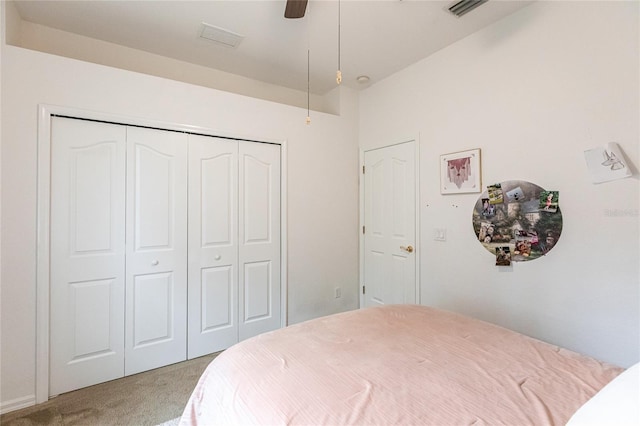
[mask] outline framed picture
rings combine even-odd
[[[459,152],[441,155],[440,162],[441,181],[440,182],[441,194],[477,193],[481,192],[481,152],[479,148],[466,151]]]

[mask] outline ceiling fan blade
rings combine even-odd
[[[308,0],[287,0],[284,14],[285,18],[289,18],[293,19],[300,18],[304,17]]]

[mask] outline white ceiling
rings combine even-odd
[[[340,3],[341,31],[341,65],[343,84],[356,89],[363,86],[356,81],[358,75],[368,75],[374,83],[458,40],[528,5],[530,1],[492,0],[460,18],[451,15],[446,8],[457,1],[425,0],[341,0],[309,0],[305,17],[301,19],[284,19],[285,0],[253,0],[180,1],[154,0],[128,1],[101,0],[69,1],[48,0],[44,1],[21,0],[14,2],[23,20],[212,68],[270,83],[303,91],[307,91],[307,47],[310,51],[310,89],[313,93],[324,94],[336,86],[335,77],[338,60],[338,7]],[[203,21],[246,37],[237,48],[231,48],[199,38]]]

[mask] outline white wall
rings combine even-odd
[[[625,367],[640,359],[639,210],[639,74],[639,2],[538,2],[369,88],[360,95],[360,145],[365,150],[414,134],[420,134],[421,233],[421,303],[469,314]],[[511,268],[496,268],[495,258],[476,241],[471,220],[473,207],[479,194],[443,196],[439,192],[439,155],[477,147],[482,149],[483,185],[509,180],[527,180],[549,190],[559,190],[564,226],[559,242],[547,256],[534,261],[517,263]],[[635,167],[635,177],[597,185],[590,183],[582,151],[613,141],[618,142]],[[447,242],[433,241],[433,228],[447,228]]]
[[[13,1],[2,1],[0,8],[2,11],[2,23],[4,26],[2,33],[3,43],[10,44],[15,44],[19,42],[20,38],[22,20]]]
[[[326,314],[357,308],[358,299],[357,266],[358,176],[357,98],[355,92],[341,88],[341,116],[312,112],[312,125],[305,125],[306,110],[178,82],[5,45],[2,49],[2,124],[1,203],[2,207],[1,260],[2,297],[0,309],[1,335],[1,409],[5,411],[33,403],[35,388],[36,288],[36,220],[37,122],[38,104],[50,104],[159,121],[197,126],[218,130],[224,134],[255,139],[286,140],[288,155],[288,314],[290,324]],[[334,299],[335,286],[342,286],[342,298]]]
[[[18,35],[8,38],[8,44],[66,57],[171,79],[270,101],[306,108],[307,104],[307,92],[287,88],[214,69],[115,44],[67,32],[22,20],[17,15],[14,25],[18,30]],[[310,105],[313,110],[336,114],[329,97],[311,93],[310,98]],[[11,4],[10,9],[16,8]]]

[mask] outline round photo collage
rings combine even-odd
[[[546,190],[530,182],[516,180],[498,183],[488,186],[486,191],[482,193],[475,205],[473,212],[473,227],[478,240],[488,251],[494,255],[498,266],[507,266],[514,262],[533,260],[545,255],[557,244],[562,230],[562,214],[559,207],[559,192]]]

